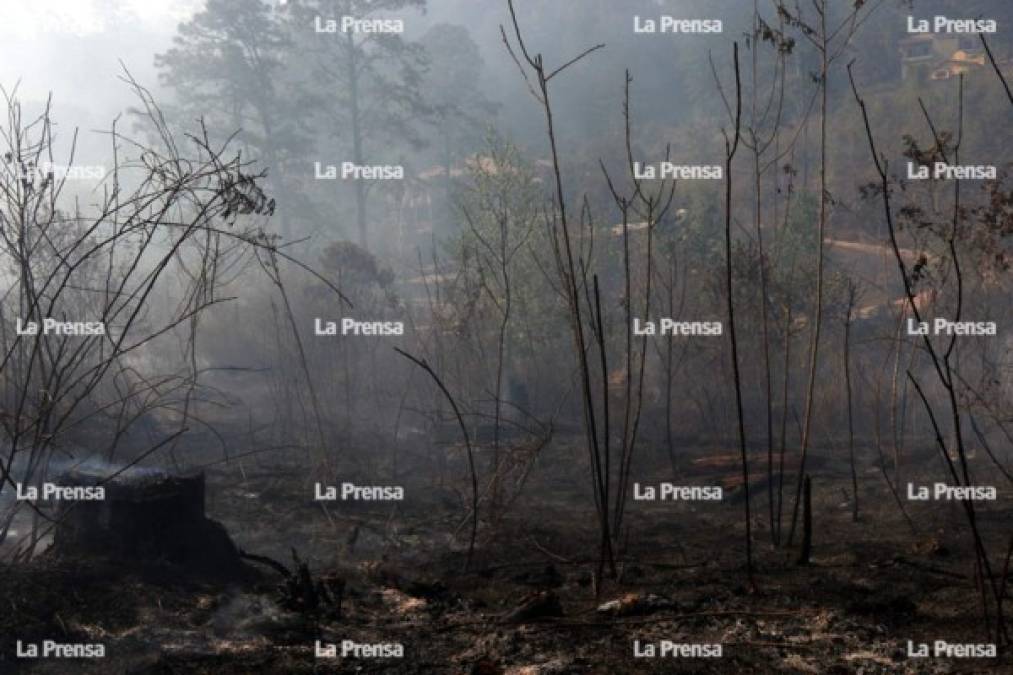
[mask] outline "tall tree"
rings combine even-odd
[[[330,121],[329,130],[341,137],[345,131],[351,138],[341,141],[356,165],[374,162],[382,149],[399,140],[420,148],[424,143],[416,123],[429,113],[422,94],[422,78],[426,68],[425,53],[421,46],[406,41],[396,32],[359,32],[351,28],[344,30],[339,26],[343,17],[361,20],[386,18],[404,23],[408,10],[425,11],[426,0],[300,0],[287,4],[291,29],[294,34],[312,36],[312,69],[317,90],[326,93],[323,110]],[[367,187],[358,179],[355,183],[356,227],[360,246],[368,249]],[[337,33],[317,29],[327,26],[329,20],[339,23]]]
[[[817,223],[815,303],[812,330],[810,335],[808,372],[799,465],[791,526],[789,531],[788,544],[792,542],[801,502],[807,455],[812,435],[813,418],[824,296],[824,241],[828,227],[830,199],[828,183],[828,82],[832,65],[847,51],[857,30],[875,8],[862,11],[865,2],[855,2],[840,16],[827,16],[831,9],[826,0],[814,0],[813,5],[815,16],[811,19],[802,16],[798,7],[791,8],[781,0],[776,5],[779,18],[799,33],[815,51],[819,58],[819,70],[813,76],[817,84],[820,98],[819,109],[819,214]]]
[[[284,179],[283,163],[306,145],[306,131],[296,111],[305,106],[307,93],[288,73],[288,52],[292,44],[277,10],[259,0],[208,0],[204,9],[179,27],[171,49],[154,57],[162,84],[174,90],[177,96],[176,107],[169,112],[183,122],[202,117],[213,131],[227,135],[238,132],[238,141],[250,152],[256,153],[268,168],[271,188],[282,204],[279,214],[285,234],[290,235],[292,184]]]
[[[449,217],[452,213],[451,196],[453,191],[452,168],[459,157],[473,148],[481,147],[484,136],[484,128],[498,107],[483,94],[480,86],[484,65],[479,49],[464,26],[442,23],[433,26],[419,40],[428,58],[428,68],[423,79],[423,89],[432,114],[431,120],[436,137],[433,150],[443,168],[444,188],[444,214]]]

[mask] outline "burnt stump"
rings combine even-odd
[[[205,478],[203,473],[176,475],[150,469],[129,469],[110,479],[96,473],[73,471],[63,475],[59,483],[64,486],[103,486],[104,498],[100,500],[61,502],[57,509],[57,525],[54,532],[54,552],[63,557],[103,557],[130,566],[146,563],[161,563],[176,567],[183,572],[219,577],[241,576],[245,569],[238,550],[222,524],[205,516]]]

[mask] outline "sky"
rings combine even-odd
[[[9,90],[18,82],[20,96],[24,101],[42,100],[52,91],[56,103],[73,108],[87,108],[103,115],[120,110],[129,94],[117,79],[120,72],[119,59],[146,84],[156,85],[152,54],[167,49],[177,25],[188,18],[202,4],[200,0],[4,0],[0,4],[0,85]]]
[[[71,34],[80,36],[108,32],[111,22],[117,17],[138,19],[146,27],[170,28],[190,15],[201,0],[33,0],[29,2],[5,2],[2,11],[3,19],[0,23],[0,36],[38,39],[47,35]]]
[[[65,150],[76,128],[78,136],[75,164],[99,162],[109,149],[106,136],[94,130],[108,130],[113,119],[137,101],[121,78],[124,66],[144,85],[157,92],[157,76],[153,62],[154,54],[166,50],[179,23],[186,20],[203,4],[203,0],[0,0],[0,86],[9,94],[15,87],[26,117],[37,113],[51,93],[58,149]]]

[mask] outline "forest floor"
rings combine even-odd
[[[259,572],[248,580],[203,580],[163,564],[130,565],[117,560],[63,559],[50,554],[0,570],[0,673],[459,673],[527,675],[562,673],[1013,673],[1010,654],[993,659],[911,658],[907,643],[985,643],[995,639],[985,637],[966,522],[957,504],[903,502],[918,532],[907,525],[876,466],[860,465],[860,520],[853,523],[849,466],[817,450],[811,467],[813,478],[813,549],[809,565],[796,565],[797,549],[770,545],[764,452],[752,454],[755,575],[750,584],[744,564],[743,501],[735,467],[720,458],[733,453],[703,447],[682,456],[681,485],[727,485],[721,502],[630,502],[616,578],[598,579],[593,508],[578,444],[556,443],[545,450],[520,496],[495,522],[483,521],[472,565],[465,569],[469,527],[459,464],[449,464],[455,480],[443,488],[417,478],[410,457],[402,458],[407,499],[398,505],[322,506],[312,499],[313,484],[295,460],[209,468],[207,514],[223,523],[241,548],[295,568],[293,548],[322,591],[316,609],[296,608],[280,574],[267,565],[249,562]],[[1002,570],[1013,512],[1013,501],[1003,497],[981,509],[980,520],[994,569]],[[16,659],[15,641],[103,642],[104,659]],[[402,644],[403,658],[316,657],[315,643],[340,645],[344,642]],[[721,644],[721,658],[637,657],[662,640],[677,644]],[[928,484],[940,474],[939,460],[928,454],[909,456],[903,481]],[[787,531],[796,483],[785,480],[784,518]],[[663,473],[645,459],[637,474]],[[984,464],[975,465],[980,476],[993,476]],[[340,615],[335,599],[343,583]]]

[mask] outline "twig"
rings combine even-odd
[[[470,567],[473,555],[477,533],[478,511],[478,482],[472,443],[462,416],[455,400],[440,378],[433,370],[425,359],[420,359],[396,347],[394,350],[420,367],[432,378],[449,402],[457,418],[466,446],[472,485],[472,526],[467,557],[465,567],[465,571]]]

